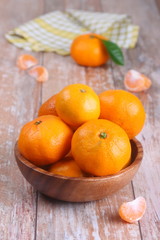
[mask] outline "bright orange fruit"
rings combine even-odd
[[[118,172],[123,168],[130,163],[131,147],[129,139],[125,131],[121,127],[114,123],[107,120],[101,119],[92,120],[85,123],[74,132],[73,136],[71,146],[72,155],[79,166],[83,171],[91,174],[95,176],[102,176],[114,174]]]
[[[77,164],[72,157],[65,157],[65,158],[51,165],[49,169],[48,170],[48,171],[53,173],[56,174],[64,176],[73,177],[83,177],[84,175],[83,173]]]
[[[37,118],[32,121],[25,124],[21,130],[18,141],[18,148],[21,154],[27,159],[34,164],[38,166],[42,166],[50,164],[56,162],[62,158],[70,151],[72,135],[73,133],[71,129],[58,117],[50,115],[46,115]]]
[[[40,66],[35,66],[31,68],[28,72],[28,74],[34,78],[39,82],[44,82],[48,80],[48,71],[45,67],[38,65]]]
[[[55,107],[55,103],[57,94],[54,95],[46,101],[43,103],[39,109],[38,114],[38,116],[47,115],[53,115],[57,116],[56,110]]]
[[[132,223],[133,223],[141,219],[143,216],[145,212],[146,208],[146,202],[144,198],[143,197],[139,197],[134,200],[129,202],[126,202],[121,205],[119,209],[119,214],[122,219],[127,222]]]
[[[142,129],[144,125],[145,119],[145,111],[143,106],[140,100],[134,95],[133,94],[123,90],[108,90],[104,92],[102,92],[99,96],[101,108],[101,111],[100,118],[109,120],[117,124],[123,128],[125,130],[129,137],[131,139],[137,135]]]
[[[89,86],[82,84],[73,84],[67,86],[58,93],[56,97],[56,111],[60,118],[69,125],[73,127],[78,127],[83,124],[83,123],[93,119],[97,119],[99,117],[100,113],[100,104],[99,99],[96,93]]]
[[[17,60],[17,65],[20,69],[25,70],[37,64],[38,64],[38,63],[37,59],[33,56],[28,54],[24,54],[20,56],[19,56]]]
[[[147,90],[149,87],[150,89],[150,87],[152,83],[150,79],[143,74],[142,74],[137,71],[133,70],[129,70],[126,74],[124,80],[124,84],[127,90],[134,92],[138,92]]]
[[[105,47],[100,39],[107,39],[102,36],[97,34],[91,33],[87,33],[89,34],[84,34],[77,37],[73,40],[71,47],[70,54],[71,52],[71,57],[79,64],[83,66],[90,66],[94,67],[99,66],[103,64],[107,61],[109,60],[109,55]]]

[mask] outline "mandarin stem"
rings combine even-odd
[[[99,135],[100,138],[105,139],[107,136],[108,135],[104,132],[101,132]]]
[[[41,121],[37,121],[33,124],[38,125],[43,122]]]

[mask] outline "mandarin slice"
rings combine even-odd
[[[129,223],[133,223],[141,219],[143,216],[145,212],[146,208],[146,202],[144,198],[140,196],[139,198],[138,196],[135,200],[128,202],[126,202],[121,205],[119,209],[119,214],[121,218],[125,221]]]
[[[17,60],[17,65],[20,69],[25,70],[31,67],[36,65],[37,63],[38,65],[38,60],[33,56],[28,54],[24,54],[20,56],[19,56]]]
[[[36,66],[32,68],[28,71],[28,74],[34,78],[39,82],[44,82],[48,80],[48,71],[45,67],[38,65],[40,66]]]
[[[137,71],[133,70],[129,70],[126,74],[124,80],[124,84],[127,90],[134,92],[138,92],[147,90],[151,86],[152,82],[151,81],[148,77],[143,74],[142,74]]]

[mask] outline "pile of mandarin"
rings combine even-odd
[[[21,154],[32,163],[40,167],[47,166],[49,171],[55,174],[72,177],[104,176],[114,174],[118,172],[130,164],[131,156],[131,150],[130,139],[134,138],[141,130],[144,124],[145,118],[145,113],[144,108],[140,100],[133,94],[123,90],[108,90],[98,95],[94,92],[92,88],[83,84],[73,84],[65,87],[57,94],[53,96],[44,103],[42,105],[39,110],[38,117],[30,122],[24,125],[20,133],[18,141],[18,148]]]
[[[37,118],[24,125],[20,133],[18,141],[18,148],[21,154],[32,163],[54,174],[72,178],[77,177],[81,178],[88,177],[105,176],[114,174],[126,167],[131,163],[131,150],[130,139],[134,138],[142,130],[145,120],[145,113],[144,108],[141,102],[135,95],[123,90],[108,90],[98,95],[89,86],[82,84],[73,84],[63,88],[60,92],[50,98],[40,107]],[[71,57],[79,64],[85,66],[98,66],[103,64],[109,60],[109,56],[99,38],[93,37],[93,33],[92,36],[88,35],[79,37],[73,41],[71,48]],[[39,82],[44,82],[48,80],[48,71],[44,66],[38,65],[37,59],[30,55],[24,54],[19,57],[17,61],[17,66],[22,70],[27,70],[28,74]],[[146,202],[143,197],[139,197],[132,201],[123,203],[119,209],[119,214],[122,219],[130,223],[140,220],[144,214],[146,209]],[[146,76],[134,70],[130,70],[125,74],[124,81],[124,85],[127,90],[134,92],[139,92],[147,90],[152,84],[150,79]],[[97,57],[92,55],[96,53],[101,54]],[[100,51],[94,51],[96,47]],[[82,57],[81,54],[88,57]],[[84,49],[79,48],[80,46]]]
[[[32,163],[40,167],[47,166],[47,170],[54,174],[70,177],[77,177],[104,176],[114,174],[118,172],[130,164],[131,156],[131,150],[130,139],[134,138],[141,130],[144,124],[145,118],[145,112],[142,103],[135,95],[123,90],[108,90],[102,93],[98,96],[89,86],[82,84],[74,84],[65,87],[57,94],[48,99],[40,108],[38,113],[39,117],[24,125],[20,133],[18,141],[18,148],[21,154]],[[146,209],[146,202],[143,197],[140,197],[130,202],[123,203],[119,209],[119,214],[122,219],[132,224],[143,217]]]
[[[37,118],[24,125],[20,133],[18,141],[18,148],[21,154],[32,163],[40,167],[44,167],[51,173],[68,177],[89,177],[113,175],[129,165],[131,160],[131,150],[130,139],[134,138],[142,130],[145,120],[145,112],[142,103],[135,95],[123,90],[110,90],[103,92],[98,96],[89,86],[82,84],[74,84],[65,87],[58,93],[50,98],[40,107]],[[71,57],[79,64],[85,66],[98,66],[108,61],[109,56],[100,39],[92,36],[79,36],[73,43],[71,49]],[[143,197],[139,197],[131,202],[126,202],[121,205],[119,209],[119,214],[122,219],[130,223],[140,220],[144,214],[146,209],[146,202]],[[17,61],[17,66],[22,70],[28,70],[28,74],[33,77],[39,82],[44,82],[48,80],[48,72],[46,68],[40,65],[35,57],[26,54],[19,57]],[[124,80],[124,85],[127,90],[134,92],[146,91],[151,85],[151,80],[144,75],[134,70],[131,70],[126,73]],[[101,54],[97,57],[92,55],[96,53]],[[100,51],[95,51],[96,47]],[[86,53],[88,58],[81,56],[86,56]]]

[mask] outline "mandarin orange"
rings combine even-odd
[[[100,118],[109,120],[117,124],[123,128],[125,130],[129,137],[131,139],[137,135],[142,129],[144,125],[145,119],[145,111],[143,106],[140,100],[134,95],[133,94],[123,90],[117,89],[119,90],[108,90],[104,92],[102,92],[99,96],[101,108],[101,111]]]
[[[72,43],[70,53],[71,51],[71,57],[79,64],[85,66],[90,66],[94,67],[99,66],[103,64],[107,61],[109,60],[109,55],[104,45],[101,40],[102,39],[107,39],[102,36],[94,33],[87,33],[89,34],[84,34],[79,36],[74,39]]]
[[[69,125],[75,128],[90,120],[99,118],[100,112],[100,104],[99,99],[96,93],[89,86],[82,84],[73,84],[67,86],[58,93],[56,97],[56,111],[59,117],[65,122]]]
[[[18,141],[18,148],[21,154],[31,162],[38,166],[42,166],[50,164],[55,162],[59,160],[65,156],[70,150],[72,135],[73,133],[71,129],[58,117],[50,115],[44,115],[46,116],[41,116],[24,125],[20,133]]]
[[[79,166],[83,171],[94,175],[95,176],[101,176],[115,174],[130,163],[131,147],[129,139],[125,131],[121,127],[114,123],[107,120],[101,119],[92,120],[85,123],[74,132],[73,136],[71,146],[72,155]]]
[[[86,175],[81,171],[81,170],[77,164],[72,157],[65,157],[65,158],[51,165],[49,169],[48,170],[48,171],[53,173],[56,174],[64,176],[73,177],[82,177]]]
[[[56,94],[54,95],[48,99],[48,100],[43,103],[39,109],[38,114],[38,116],[47,115],[53,115],[57,116],[56,110],[55,107],[56,95],[58,94]]]

